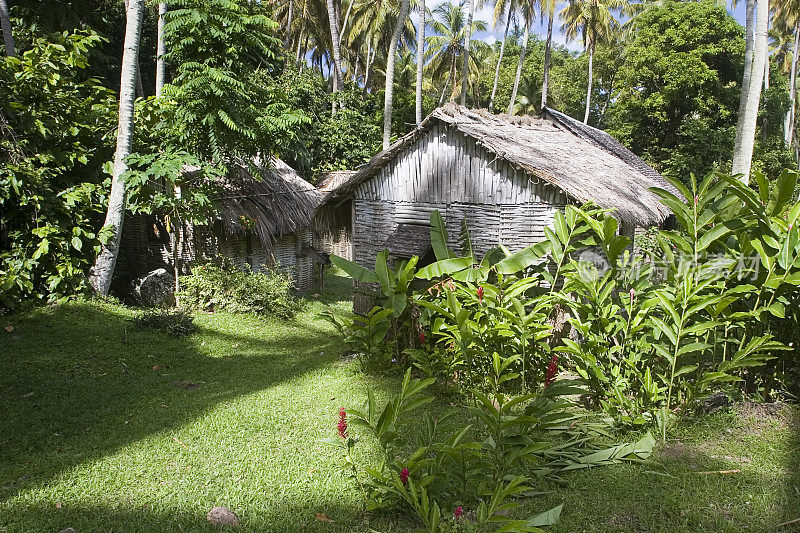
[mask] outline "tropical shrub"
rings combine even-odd
[[[194,323],[194,318],[189,312],[184,309],[171,309],[165,310],[147,309],[136,315],[133,320],[134,324],[138,327],[163,331],[172,336],[179,337],[188,335],[196,331],[197,327]]]
[[[235,313],[253,313],[266,316],[275,316],[281,318],[292,318],[299,307],[299,302],[293,294],[293,282],[289,275],[276,269],[257,272],[248,272],[209,263],[193,267],[191,275],[181,277],[181,289],[178,297],[182,306],[203,311],[225,311]]]
[[[84,291],[87,287],[86,274],[103,237],[95,231],[102,221],[104,165],[114,151],[110,141],[115,125],[113,92],[103,87],[98,80],[86,76],[90,54],[101,38],[88,30],[72,33],[56,34],[34,39],[30,48],[18,57],[2,57],[0,63],[0,159],[0,306],[15,308],[23,299],[54,300]]]
[[[367,510],[401,507],[413,512],[429,532],[466,525],[465,509],[480,531],[540,531],[539,527],[554,524],[561,512],[561,505],[532,517],[519,517],[519,500],[532,490],[531,482],[569,470],[610,464],[624,460],[640,460],[649,457],[654,440],[648,435],[637,443],[607,447],[592,444],[590,437],[596,427],[581,422],[567,396],[583,392],[572,382],[564,380],[554,382],[542,392],[510,397],[500,392],[501,384],[518,378],[511,369],[515,357],[505,358],[495,352],[489,371],[494,388],[490,393],[473,390],[473,399],[463,406],[475,421],[469,425],[456,409],[437,415],[424,408],[434,397],[423,395],[435,379],[414,380],[407,370],[398,394],[380,408],[371,389],[362,409],[339,410],[337,437],[323,439],[343,451],[342,468],[363,493]],[[355,434],[356,430],[374,439],[381,450],[380,465],[359,465],[353,458],[352,450],[361,440]],[[409,425],[421,416],[425,429],[418,443],[409,438]]]

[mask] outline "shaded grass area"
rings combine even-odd
[[[2,326],[13,325],[14,331],[0,333],[0,531],[58,531],[69,526],[79,531],[214,531],[204,518],[211,506],[226,505],[240,517],[242,531],[404,531],[416,524],[410,517],[395,514],[363,516],[358,491],[341,474],[334,451],[318,441],[333,434],[338,406],[360,406],[370,385],[383,400],[396,389],[400,377],[367,375],[341,360],[343,348],[333,329],[317,316],[328,304],[345,311],[350,280],[331,275],[324,294],[310,300],[295,321],[283,321],[217,313],[197,315],[198,332],[186,338],[172,338],[157,331],[137,329],[129,322],[134,312],[122,306],[84,302],[42,308],[2,318]],[[797,409],[764,412],[752,407],[742,412],[726,411],[694,420],[678,431],[652,464],[618,466],[565,474],[566,485],[542,484],[547,494],[526,503],[531,515],[563,502],[564,511],[555,531],[764,531],[800,516],[800,445]],[[375,447],[367,440],[356,448],[365,460],[375,459]],[[315,512],[331,517],[332,523],[318,521]],[[740,470],[729,474],[700,472]]]

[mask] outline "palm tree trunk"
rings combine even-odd
[[[372,40],[368,38],[368,45],[366,61],[365,68],[364,93],[366,94],[368,87],[369,80],[372,66],[372,61],[373,57],[372,50]]]
[[[751,82],[753,57],[754,39],[754,20],[755,0],[746,0],[745,43],[745,48],[744,67],[737,120],[737,127],[734,144],[734,153],[733,158],[736,159],[736,154],[740,151],[741,141],[741,137],[743,130],[740,126],[744,117],[749,89]]]
[[[443,87],[442,92],[440,96],[439,105],[441,106],[444,102],[444,98],[447,90],[450,85],[451,81],[455,79],[455,57],[451,62],[451,67],[450,72]]]
[[[0,0],[0,26],[2,29],[4,39],[5,51],[7,57],[16,57],[16,53],[9,13],[9,12],[6,0]]]
[[[475,0],[469,0],[468,16],[466,26],[465,40],[464,47],[462,67],[462,81],[460,99],[460,105],[464,106],[466,103],[466,96],[468,84],[469,70],[470,45],[473,21],[475,4]]]
[[[166,70],[164,56],[166,52],[166,48],[164,32],[165,22],[164,17],[167,11],[167,2],[159,2],[159,13],[157,29],[157,49],[156,72],[156,82],[155,93],[158,98],[160,96],[166,79]]]
[[[289,50],[291,46],[291,28],[293,20],[294,0],[289,0],[287,19],[286,30],[284,38],[284,49]]]
[[[107,242],[102,246],[90,275],[90,282],[95,291],[104,296],[108,294],[118,254],[124,218],[126,198],[125,184],[121,177],[127,169],[125,159],[130,153],[132,144],[136,75],[140,42],[140,36],[144,7],[144,0],[130,0],[129,6],[126,12],[126,31],[121,72],[119,114],[116,150],[106,217],[102,231],[107,233]]]
[[[519,84],[523,67],[529,38],[530,28],[530,20],[526,17],[523,42],[520,52],[518,64],[513,88],[508,108],[508,114],[514,114],[514,112]]]
[[[549,87],[549,79],[552,43],[552,38],[554,19],[554,13],[555,9],[554,8],[550,10],[544,57],[542,95],[540,109],[545,109],[547,102]]]
[[[425,0],[419,0],[419,13],[420,19],[417,37],[417,55],[416,100],[415,104],[416,106],[415,115],[417,127],[422,123],[422,96],[423,78],[424,56],[424,49],[426,17],[426,11]]]
[[[344,20],[341,26],[339,37],[340,41],[343,38],[346,26],[353,6],[354,0],[350,0],[347,11],[346,12]]]
[[[784,141],[787,146],[791,146],[793,142],[794,127],[796,103],[796,82],[798,55],[798,48],[800,48],[800,25],[795,22],[794,33],[794,47],[792,53],[792,57],[790,75],[790,97],[791,105],[789,110],[786,115],[784,123]]]
[[[506,43],[508,31],[509,29],[513,12],[512,6],[509,6],[509,10],[503,36],[503,38],[495,71],[492,93],[491,93],[489,105],[489,111],[493,112],[495,98],[498,85],[500,69]]]
[[[584,124],[588,124],[588,120],[590,112],[591,102],[591,95],[593,84],[593,66],[594,44],[594,40],[589,41],[589,51],[588,80],[586,100],[586,104],[585,113],[583,121]]]
[[[467,86],[469,83],[469,45],[472,38],[472,20],[475,15],[475,0],[469,0],[469,12],[467,15],[467,32],[464,36],[464,59],[461,65],[461,97],[459,98],[459,102],[462,106],[467,104]]]
[[[755,139],[755,133],[762,86],[767,43],[767,29],[769,10],[768,0],[758,0],[752,56],[751,76],[747,93],[742,93],[742,98],[746,98],[744,112],[738,116],[736,138],[733,157],[732,174],[742,174],[742,181],[748,184]]]
[[[392,40],[390,44],[387,59],[385,86],[384,119],[383,140],[382,146],[384,150],[388,148],[390,144],[391,130],[391,122],[393,107],[394,74],[397,45],[409,10],[409,0],[401,0],[401,5],[397,21],[392,36]]]
[[[342,87],[341,78],[341,54],[339,36],[336,13],[335,11],[334,0],[326,0],[327,3],[328,17],[332,42],[332,47],[333,71],[333,82],[334,92],[335,92]]]

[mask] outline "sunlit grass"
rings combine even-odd
[[[340,472],[334,451],[318,441],[333,434],[338,406],[359,407],[370,385],[385,399],[398,384],[398,377],[368,375],[341,359],[343,347],[331,327],[317,316],[327,303],[344,310],[350,304],[341,298],[348,281],[334,277],[333,293],[311,299],[294,322],[221,314],[197,315],[198,332],[186,338],[172,338],[156,331],[136,329],[129,321],[134,312],[121,306],[82,302],[36,309],[2,318],[2,325],[13,325],[14,331],[0,333],[0,531],[58,531],[69,526],[78,531],[185,531],[214,530],[205,521],[206,512],[215,505],[227,506],[241,518],[240,531],[392,531],[413,529],[415,521],[402,515],[364,516],[358,491]],[[742,417],[726,412],[699,419],[673,436],[686,447],[671,448],[651,465],[622,465],[567,474],[565,487],[547,482],[538,487],[549,493],[527,503],[532,514],[562,502],[566,504],[557,531],[709,531],[766,530],[800,515],[800,466],[797,431],[789,423],[792,410],[778,416]],[[357,453],[376,458],[374,446],[367,440],[357,446]],[[740,470],[731,474],[699,474],[715,470]],[[331,517],[332,523],[318,521],[315,512]]]

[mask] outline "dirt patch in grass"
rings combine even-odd
[[[666,443],[657,453],[658,456],[665,459],[696,458],[700,455],[700,451],[696,448],[694,446],[688,445],[679,440]]]
[[[767,403],[743,402],[734,407],[741,422],[741,431],[745,434],[754,434],[758,435],[769,429],[773,430],[776,424],[783,428],[797,427],[798,423],[796,413],[784,403]]]

